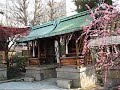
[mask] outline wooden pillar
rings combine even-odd
[[[79,53],[79,51],[78,42],[74,43],[76,44],[76,54],[77,66],[81,65],[80,64]]]
[[[36,42],[32,41],[32,45],[33,49],[32,52],[32,56],[35,57],[35,43]]]
[[[76,57],[77,59],[79,55],[79,51],[78,42],[76,42]]]
[[[29,59],[30,53],[30,47],[28,41],[27,44],[27,55]]]
[[[40,40],[37,40],[38,51],[38,55],[39,65],[40,67]]]
[[[41,41],[37,40],[38,52],[38,58],[40,58],[40,42]]]
[[[31,57],[33,57],[33,41],[31,41]]]
[[[30,65],[30,60],[29,62],[30,54],[30,49],[29,42],[27,42],[27,53],[28,61],[28,65]]]
[[[69,42],[66,37],[67,36],[64,37],[65,43],[65,54],[68,54],[68,42]]]
[[[67,42],[65,46],[67,47],[65,47],[66,49],[66,54],[68,54],[68,45]]]
[[[61,49],[60,38],[58,38],[58,42],[59,52],[59,66],[61,66],[61,57],[60,59],[61,55]]]
[[[46,51],[47,44],[46,46],[47,43],[45,39],[44,46],[44,55],[46,59],[47,57],[47,49]]]
[[[60,55],[59,52],[60,54],[59,49],[59,44],[58,40],[54,40],[55,53],[56,59],[58,64],[59,62],[60,64]]]

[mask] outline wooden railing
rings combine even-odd
[[[35,58],[30,57],[29,59],[29,63],[28,61],[29,65],[41,65],[45,62],[44,61],[48,62],[46,61],[50,59],[46,59],[48,58],[55,57],[55,55],[53,54],[47,54],[46,56],[42,55],[41,54],[40,58],[37,58],[33,57]]]
[[[84,63],[80,62],[84,60],[82,58],[70,57],[63,57],[65,58],[61,58],[61,60],[60,64],[63,66],[79,66],[83,64]]]
[[[92,63],[90,59],[90,57],[89,59],[86,55],[86,57],[80,56],[78,58],[74,57],[67,57],[61,58],[60,63],[62,66],[80,66],[87,65]]]
[[[40,63],[38,58],[29,58],[29,65],[39,65]]]

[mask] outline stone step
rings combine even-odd
[[[27,82],[33,82],[34,80],[34,78],[30,77],[24,77],[23,80]]]
[[[10,82],[23,81],[23,78],[19,78],[21,79],[12,79],[0,81],[0,84]]]
[[[57,86],[62,87],[60,88],[70,89],[72,85],[72,80],[64,79],[59,79],[61,78],[57,79],[56,84],[57,82]]]

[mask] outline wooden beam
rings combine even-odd
[[[39,65],[41,64],[40,61],[40,40],[37,40],[38,51],[38,55]]]
[[[31,46],[32,48],[31,53],[31,57],[33,57],[33,41],[31,41]]]
[[[29,42],[27,42],[27,53],[28,61],[28,65],[30,65],[30,60],[29,62],[30,54],[30,49]]]
[[[29,57],[29,46],[27,41],[27,57]]]
[[[61,58],[60,60],[61,55],[61,51],[60,47],[61,49],[60,42],[60,38],[56,39],[58,40],[58,44],[59,50],[59,58],[60,62],[59,60],[59,66],[61,66]]]
[[[44,58],[47,58],[47,49],[46,51],[47,45],[47,40],[45,38],[43,48],[43,54]]]
[[[79,53],[78,41],[77,43],[76,41],[76,59],[78,59]]]
[[[28,65],[30,65],[30,60],[28,59],[32,56],[29,55],[31,55],[29,42],[27,42],[27,51],[28,61]]]
[[[40,44],[39,40],[37,40],[38,52],[38,58],[40,58]]]
[[[85,33],[82,33],[77,39],[76,41],[78,49],[79,54],[82,50],[84,37]]]

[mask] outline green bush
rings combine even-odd
[[[25,68],[26,64],[27,66],[28,58],[27,57],[17,56],[13,56],[12,58],[13,66],[12,64],[9,68],[8,66],[7,73],[8,80],[9,79],[20,77],[22,76],[21,72],[25,72],[26,71]]]
[[[19,67],[21,71],[24,71],[25,70],[25,66],[26,66],[28,61],[28,57],[20,56],[16,56],[12,57],[12,58],[14,66]]]
[[[7,73],[7,78],[10,79],[14,78],[19,77],[22,75],[19,67],[15,66],[10,66],[9,68],[8,66]]]

